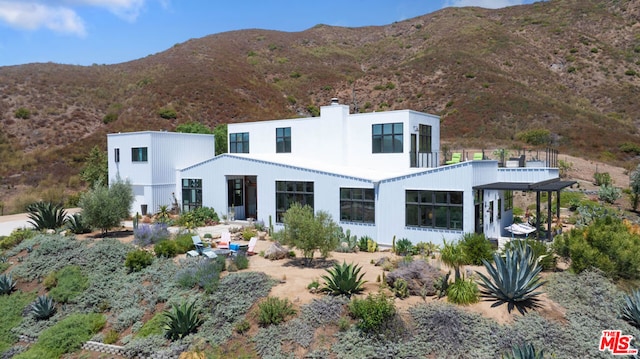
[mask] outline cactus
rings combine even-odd
[[[273,216],[269,215],[269,230],[268,230],[270,238],[273,235],[274,229],[272,221],[272,217]]]
[[[394,235],[392,239],[392,253],[396,254],[396,244],[395,246],[396,240],[396,236]]]
[[[136,214],[134,218],[133,219],[133,229],[138,229],[139,215],[139,214],[137,211]]]
[[[46,295],[40,295],[36,300],[31,306],[34,317],[38,320],[45,320],[49,318],[55,314],[56,310],[55,303],[51,298]]]
[[[4,274],[0,275],[0,295],[9,295],[15,288],[16,283],[12,278],[11,274]]]

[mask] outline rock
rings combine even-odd
[[[375,266],[385,266],[385,264],[390,263],[392,263],[391,262],[390,258],[385,256],[380,258],[375,262]]]
[[[274,242],[265,252],[265,253],[264,257],[268,259],[275,260],[283,259],[288,257],[288,250],[281,245],[280,243],[276,242]]]
[[[431,296],[436,294],[435,283],[443,274],[439,270],[422,260],[416,260],[403,265],[386,275],[387,284],[392,288],[396,280],[402,278],[407,282],[410,295],[420,295],[422,290],[426,296]]]

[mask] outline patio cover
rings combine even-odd
[[[540,208],[540,192],[557,192],[556,205],[556,213],[560,214],[560,190],[573,185],[577,181],[562,181],[558,178],[548,180],[530,183],[524,182],[497,182],[473,187],[476,190],[498,190],[521,191],[529,191],[536,192],[536,224],[535,228],[539,228]],[[547,239],[552,240],[551,222],[552,221],[548,220],[547,231]],[[552,218],[551,207],[551,195],[547,196],[548,202],[548,214],[547,218]],[[539,232],[535,235],[539,237]]]

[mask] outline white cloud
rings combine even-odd
[[[86,32],[84,23],[74,10],[66,7],[56,6],[48,6],[40,3],[32,2],[0,1],[0,20],[12,27],[20,29],[35,30],[42,28],[46,28],[56,32],[72,34],[80,36],[85,36]]]
[[[104,8],[111,12],[117,16],[128,21],[133,22],[136,20],[144,6],[146,0],[64,0],[65,3],[72,5],[78,5],[98,7]]]
[[[461,7],[472,6],[493,9],[501,8],[511,6],[520,5],[524,4],[524,0],[446,0],[444,6],[445,7]]]

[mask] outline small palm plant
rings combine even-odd
[[[55,229],[60,228],[65,224],[66,218],[66,212],[62,206],[60,205],[49,202],[38,202],[30,204],[27,208],[29,220],[29,223],[33,225],[36,230],[40,231],[48,229]]]
[[[532,344],[528,343],[524,343],[522,344],[513,346],[510,353],[503,355],[503,359],[544,359],[544,350],[537,351]]]
[[[0,277],[0,295],[9,295],[15,288],[16,283],[12,278],[11,274],[1,274]]]
[[[490,262],[483,260],[483,263],[488,273],[488,276],[478,272],[480,279],[478,283],[481,288],[481,294],[486,298],[497,301],[491,306],[494,307],[507,303],[509,313],[515,306],[521,314],[525,313],[527,308],[537,307],[537,296],[542,293],[536,290],[545,283],[539,276],[542,268],[539,264],[539,259],[534,256],[533,251],[529,245],[522,244],[506,250],[503,257],[496,253],[493,255],[495,264],[495,268]]]
[[[199,310],[194,309],[195,301],[190,304],[184,302],[180,305],[174,305],[172,312],[165,312],[165,337],[171,340],[177,340],[197,331],[197,327],[203,323],[203,320],[199,318]]]
[[[343,295],[350,297],[354,294],[360,293],[364,290],[363,286],[366,281],[362,279],[365,273],[359,274],[362,268],[357,265],[352,264],[347,264],[344,261],[343,264],[334,264],[333,268],[327,269],[328,275],[322,276],[326,283],[322,290],[330,293],[334,295]]]
[[[624,299],[625,301],[623,305],[621,315],[622,319],[626,321],[633,326],[640,329],[640,289],[635,289],[630,295],[626,295]]]
[[[49,296],[45,295],[40,295],[36,300],[31,306],[32,312],[34,316],[37,320],[45,320],[49,318],[55,314],[56,310],[55,303]]]

